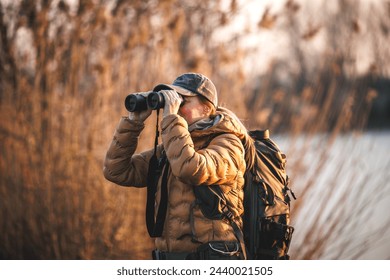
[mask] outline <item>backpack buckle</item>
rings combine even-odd
[[[226,204],[225,204],[222,209],[223,217],[227,219],[230,222],[234,220],[234,216],[232,212],[231,212]]]

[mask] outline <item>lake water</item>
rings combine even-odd
[[[337,136],[332,142],[328,135],[304,136],[296,138],[278,136],[274,138],[288,157],[288,172],[292,180],[292,186],[298,198],[292,205],[293,224],[295,231],[290,252],[294,259],[390,259],[390,136],[390,131],[372,131],[361,134],[351,133]]]

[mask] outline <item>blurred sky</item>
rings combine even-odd
[[[248,33],[242,41],[243,45],[248,48],[255,47],[259,47],[259,51],[256,55],[256,58],[251,57],[246,61],[250,72],[254,67],[262,73],[266,72],[271,61],[275,59],[280,59],[284,61],[288,61],[292,51],[290,37],[287,33],[286,22],[282,22],[281,16],[288,0],[238,0],[239,15],[217,34],[214,39],[224,41],[229,41],[234,35],[241,34],[245,29]],[[370,29],[367,23],[372,16],[371,11],[372,7],[380,7],[387,1],[383,0],[356,0],[356,6],[362,17],[358,19],[359,26],[361,31],[357,38],[356,49],[353,50],[356,58],[356,64],[354,70],[358,74],[363,74],[368,70],[374,59]],[[331,20],[326,16],[337,12],[339,0],[294,0],[300,7],[297,13],[301,26],[325,26],[324,22]],[[306,51],[306,55],[313,57],[322,57],[323,52],[327,51],[327,38],[323,28],[319,30],[318,34],[301,46]],[[271,17],[276,16],[276,22],[269,28],[259,28],[258,24],[267,8]],[[222,4],[225,10],[229,9],[231,0],[223,0]],[[388,48],[387,42],[383,42],[383,48]],[[347,14],[351,11],[343,11],[342,14]],[[389,66],[386,73],[390,73]],[[327,9],[327,13],[323,12]],[[284,24],[284,28],[280,27]],[[296,34],[299,36],[303,34]]]
[[[239,44],[248,49],[257,49],[255,56],[250,56],[243,62],[248,73],[255,72],[265,73],[269,68],[270,62],[276,59],[289,63],[290,68],[298,70],[299,65],[293,65],[298,63],[291,60],[292,54],[292,38],[289,34],[287,18],[285,12],[285,7],[288,0],[237,0],[238,16],[228,18],[228,24],[224,27],[215,32],[213,39],[219,41],[230,42],[235,37],[239,40]],[[375,59],[375,54],[372,45],[370,27],[367,23],[371,21],[371,7],[381,7],[387,0],[356,0],[356,6],[362,15],[358,22],[362,31],[355,37],[353,56],[356,61],[352,71],[357,74],[363,74],[369,69]],[[294,5],[298,5],[297,18],[300,24],[298,38],[310,26],[314,27],[318,26],[324,27],[329,20],[329,14],[337,12],[339,0],[293,0]],[[307,41],[300,42],[300,46],[309,60],[316,64],[319,57],[323,57],[323,53],[329,50],[325,28],[320,28],[317,34]],[[259,22],[268,8],[269,19],[275,18],[275,22],[268,27],[259,27]],[[63,0],[71,5],[71,13],[76,14],[78,0]],[[224,11],[229,11],[232,0],[222,0],[221,4]],[[16,4],[21,0],[0,0],[3,5]],[[109,10],[115,1],[108,0],[104,2]],[[380,48],[388,48],[388,42],[384,41]],[[59,0],[52,0],[52,6],[58,5]],[[386,73],[390,75],[390,66],[387,66]],[[349,11],[343,11],[342,15],[348,15]],[[101,1],[93,0],[93,2],[99,3]]]

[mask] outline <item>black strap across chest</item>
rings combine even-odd
[[[146,223],[148,232],[151,237],[161,237],[163,229],[167,210],[168,198],[167,179],[168,175],[169,163],[164,153],[160,159],[157,159],[156,155],[153,155],[149,163],[149,166],[147,182],[147,192],[146,215]],[[155,213],[157,185],[162,173],[160,198],[158,210],[156,216]]]
[[[146,215],[146,223],[148,232],[151,237],[161,237],[162,235],[167,210],[168,198],[167,180],[169,167],[169,163],[166,156],[165,151],[162,151],[160,158],[157,157],[157,150],[159,133],[159,129],[158,125],[159,121],[159,110],[157,110],[156,117],[157,115],[156,127],[156,131],[154,147],[154,152],[149,162],[147,178],[147,192]],[[160,200],[158,210],[155,217],[156,196],[158,181],[162,173],[161,189]]]

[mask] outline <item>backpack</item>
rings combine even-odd
[[[294,229],[290,224],[290,197],[288,193],[289,191],[295,200],[295,195],[289,187],[289,178],[286,172],[286,155],[282,153],[276,143],[270,139],[268,130],[262,131],[258,130],[249,132],[249,135],[254,139],[254,143],[256,150],[255,162],[253,167],[247,173],[245,177],[244,196],[244,215],[243,219],[244,227],[244,236],[246,248],[248,252],[248,256],[253,259],[289,259],[288,251],[291,241]]]
[[[203,214],[210,219],[227,219],[233,228],[235,234],[241,245],[243,253],[245,259],[289,259],[288,251],[294,229],[290,224],[290,198],[288,192],[296,199],[294,194],[289,187],[289,179],[285,171],[286,157],[280,150],[276,143],[270,139],[268,130],[249,131],[249,134],[254,141],[254,147],[256,151],[254,165],[247,168],[245,176],[244,197],[243,232],[235,222],[235,218],[229,208],[229,204],[219,186],[203,186],[194,188],[195,196]]]

